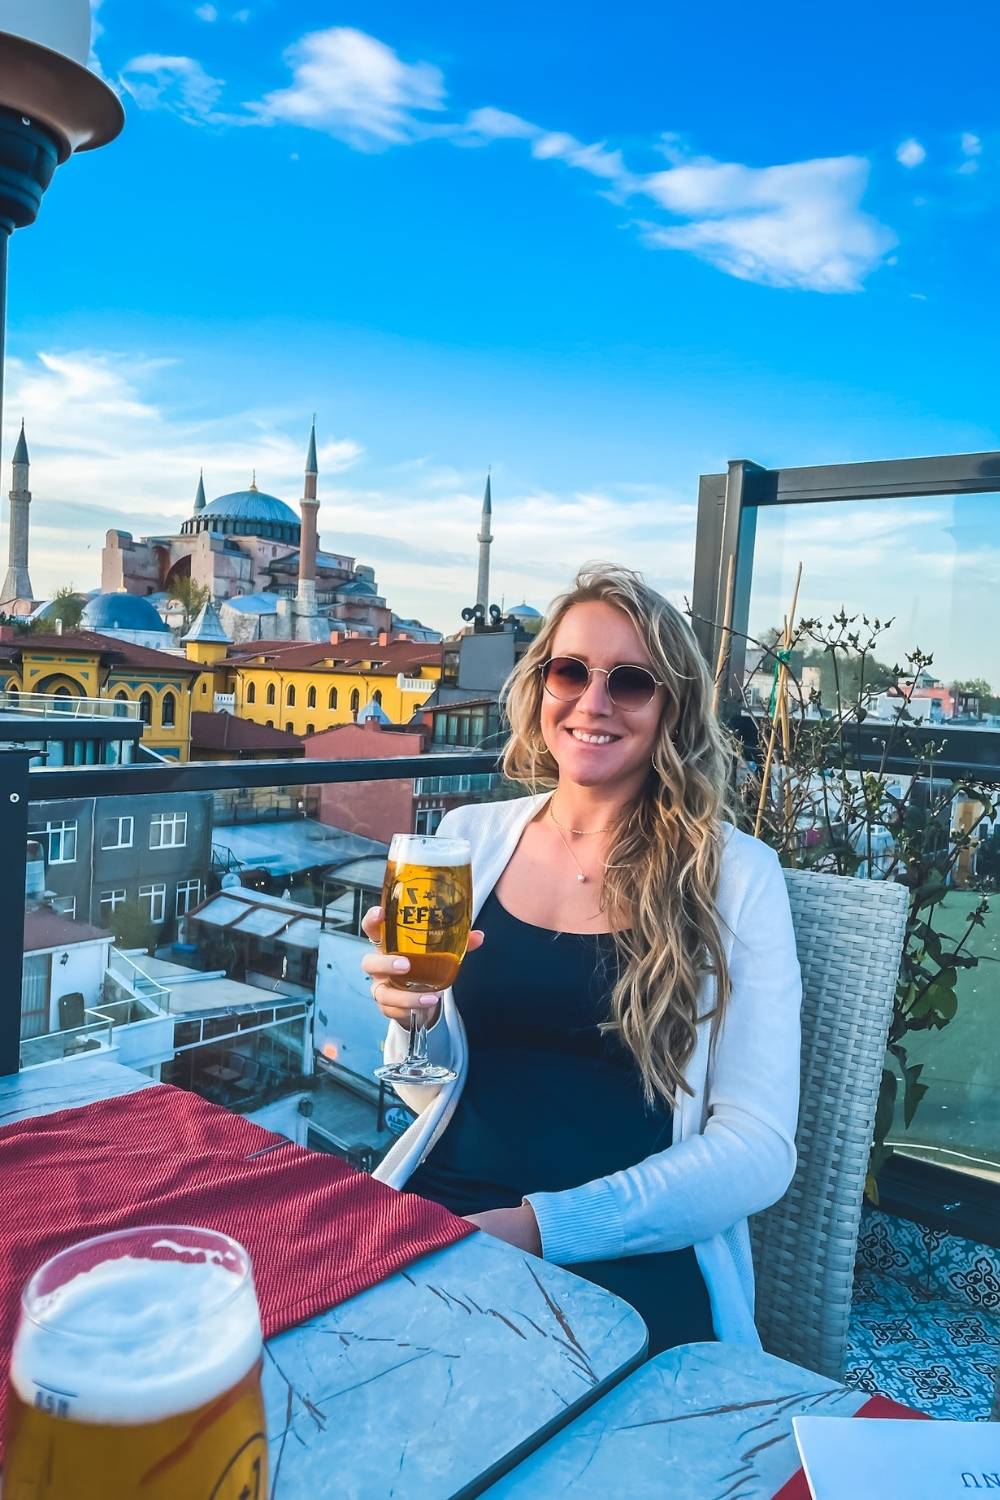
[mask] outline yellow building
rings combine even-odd
[[[357,720],[366,708],[374,704],[391,724],[406,724],[434,690],[441,673],[441,645],[432,643],[355,639],[329,643],[261,642],[231,645],[212,604],[204,608],[184,641],[189,661],[202,669],[193,691],[194,707],[201,712],[220,707],[250,721],[303,736]]]
[[[189,760],[192,689],[198,676],[198,667],[185,658],[88,631],[73,631],[58,635],[14,635],[12,630],[6,639],[0,639],[0,668],[7,670],[3,681],[8,691],[57,697],[137,703],[144,726],[142,745],[162,755],[183,761]]]

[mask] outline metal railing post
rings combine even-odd
[[[0,752],[0,944],[6,981],[0,992],[0,1077],[19,1072],[27,841],[29,793],[28,788],[29,750],[9,749]]]

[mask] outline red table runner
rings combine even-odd
[[[927,1415],[897,1403],[886,1397],[877,1394],[866,1402],[852,1415],[863,1418],[931,1420]],[[774,1496],[772,1500],[811,1500],[811,1493],[804,1471],[800,1468]]]
[[[336,1156],[305,1150],[244,1118],[179,1089],[161,1085],[123,1096],[5,1126],[0,1133],[0,1443],[7,1368],[17,1323],[21,1289],[35,1270],[56,1252],[93,1235],[158,1223],[198,1225],[231,1235],[250,1252],[265,1338],[352,1296],[428,1252],[442,1248],[473,1232],[473,1226],[415,1195],[400,1193],[356,1171]]]

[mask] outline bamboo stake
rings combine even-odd
[[[763,816],[779,725],[784,720],[786,732],[783,736],[783,747],[786,752],[788,748],[785,698],[788,670],[786,661],[781,659],[777,677],[775,711],[771,719],[770,733],[761,780],[760,792],[753,836],[759,837]],[[782,649],[786,654],[790,649],[791,637],[801,578],[802,566],[800,562],[797,573],[791,609],[783,623]]]
[[[735,557],[732,553],[729,558],[723,616],[712,696],[712,714],[717,712],[724,667],[728,653],[729,637],[731,628],[734,588],[735,566]]]

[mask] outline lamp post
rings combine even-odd
[[[9,240],[14,230],[33,224],[55,168],[76,151],[93,149],[114,140],[124,124],[124,112],[116,93],[85,66],[90,51],[91,17],[89,0],[4,0],[0,16],[0,295],[0,422],[2,426],[7,257]]]

